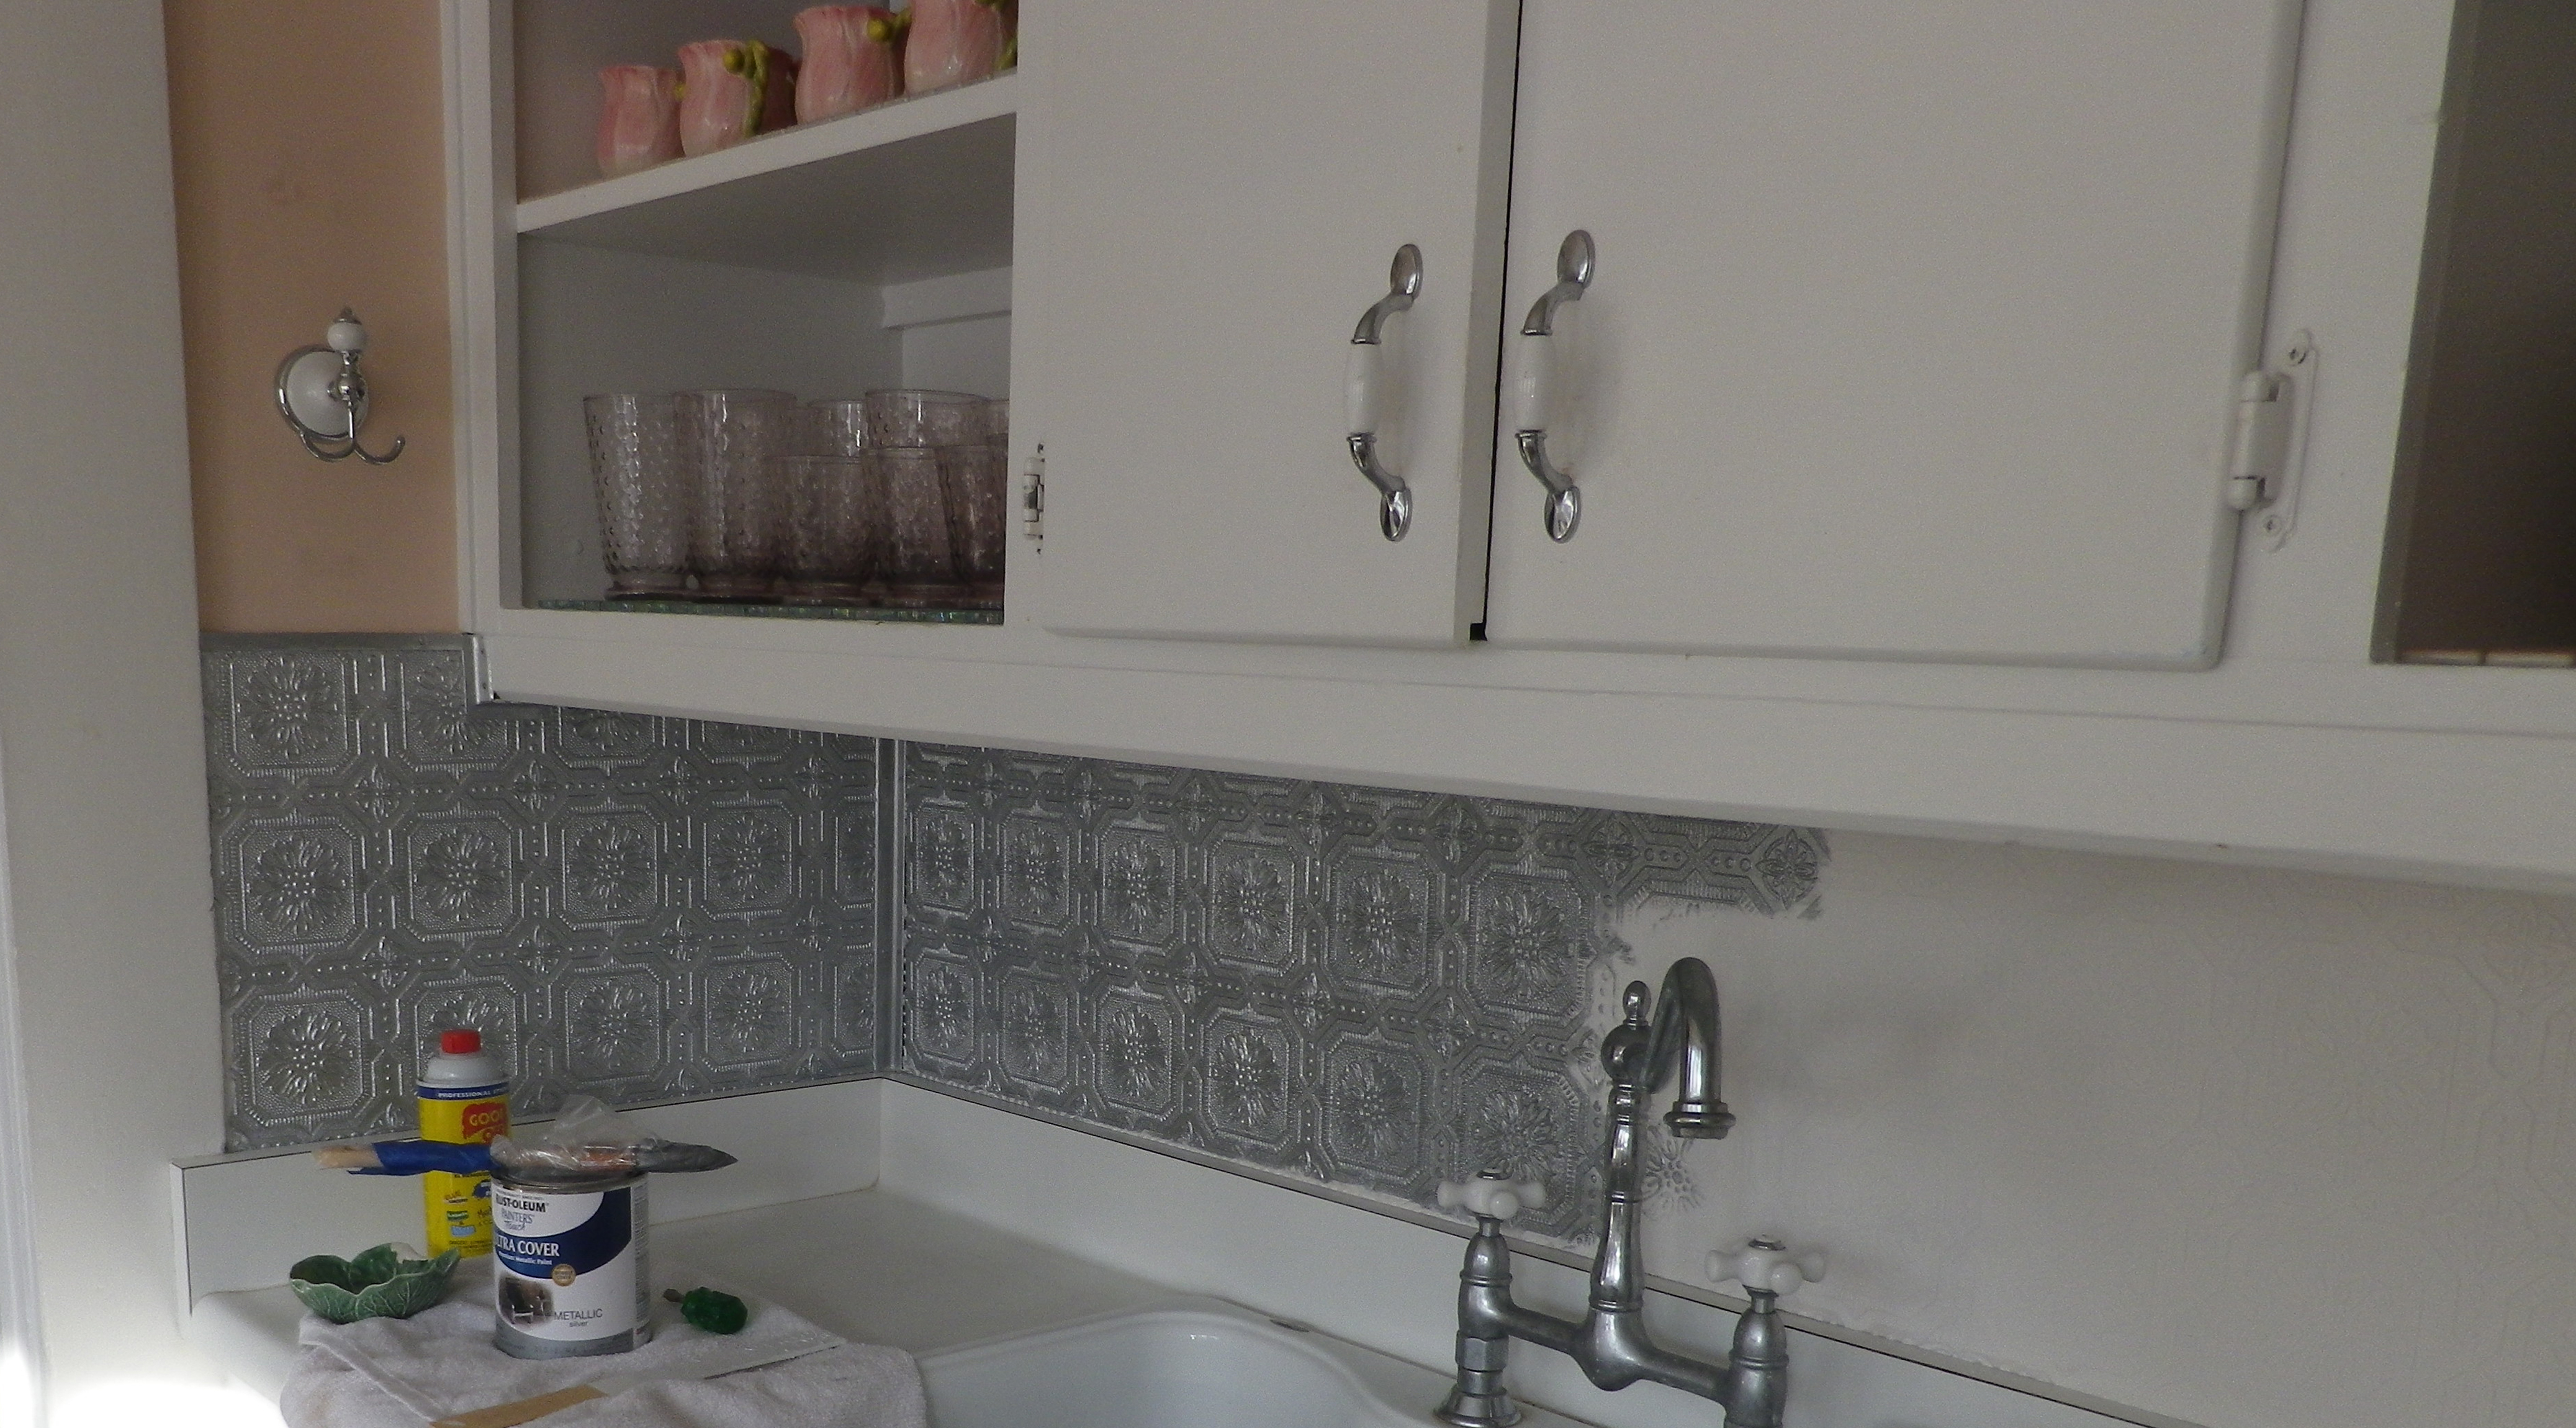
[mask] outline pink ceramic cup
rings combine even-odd
[[[603,94],[595,153],[602,176],[616,178],[682,156],[679,123],[679,72],[647,65],[616,65],[599,71]]]
[[[796,14],[794,24],[804,47],[795,93],[797,122],[810,123],[847,114],[899,97],[903,90],[902,67],[897,43],[902,27],[896,12],[879,6],[840,4],[814,6]]]
[[[918,94],[983,79],[996,72],[1013,29],[1010,0],[914,0],[908,36],[904,45],[906,92]]]
[[[685,85],[679,108],[680,143],[684,152],[692,156],[727,148],[759,133],[788,126],[795,122],[796,57],[756,41],[708,40],[681,45],[679,52]]]

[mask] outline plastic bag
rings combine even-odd
[[[490,1146],[493,1168],[516,1180],[539,1183],[573,1181],[641,1172],[656,1173],[710,1171],[735,1163],[735,1156],[711,1147],[667,1140],[646,1130],[591,1096],[570,1097],[552,1122],[537,1128],[532,1138],[497,1137]]]

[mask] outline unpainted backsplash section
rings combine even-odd
[[[578,1090],[627,1104],[844,1078],[878,1069],[878,743],[871,739],[581,710],[466,702],[464,649],[457,638],[208,637],[203,655],[220,981],[226,1027],[227,1145],[238,1150],[407,1128],[419,1056],[442,1026],[477,1026],[514,1066],[521,1113],[544,1113]]]
[[[1438,1182],[1493,1165],[1544,1178],[1557,1195],[1525,1228],[1567,1237],[1586,1234],[1598,1117],[1591,1020],[1627,975],[1618,918],[1651,897],[1775,914],[1812,909],[1825,846],[1807,829],[1617,813],[944,746],[902,745],[903,1066],[922,1079],[1294,1176],[1434,1205]],[[1656,1133],[1649,1183],[1664,1198],[1692,1198],[1680,1154]]]

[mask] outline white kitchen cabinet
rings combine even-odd
[[[1591,285],[1542,343],[1559,348],[1550,451],[1579,483],[1581,522],[1562,544],[1544,530],[1541,488],[1504,434],[1498,480],[1490,638],[1515,645],[2177,667],[2205,667],[2219,655],[2239,517],[2223,500],[2238,380],[2258,361],[2300,10],[2299,0],[2171,0],[2153,5],[1971,0],[1891,6],[1868,0],[1728,0],[1628,7],[1527,0],[1520,40],[1511,229],[1511,321],[1551,282],[1559,238],[1587,229],[1598,253]]]
[[[2576,707],[2566,670],[2425,667],[2370,659],[2423,269],[2449,272],[2515,240],[2509,213],[2477,218],[2475,251],[2427,246],[2428,198],[2518,163],[2439,164],[2452,43],[2445,7],[2330,0],[2305,5],[2276,231],[2264,226],[2290,20],[2275,3],[2031,6],[2025,30],[1962,46],[2004,3],[1829,9],[1787,5],[1325,4],[1027,0],[1020,74],[566,194],[520,181],[579,154],[527,130],[585,73],[580,28],[644,14],[677,31],[784,22],[796,0],[452,1],[465,608],[501,697],[1628,808],[2576,891]],[[567,608],[588,519],[571,427],[522,409],[637,359],[653,330],[721,336],[662,348],[676,367],[752,358],[852,386],[891,378],[952,337],[1005,333],[1016,472],[1045,468],[1042,532],[1011,545],[1009,610],[993,628]],[[1598,236],[1597,281],[1569,308],[1567,458],[1590,498],[1575,540],[1554,545],[1493,414],[1503,332],[1524,314],[1565,227]],[[2313,331],[2294,535],[2234,541],[2214,501],[2237,365]],[[1422,301],[1389,323],[1414,400],[1388,427],[1418,501],[1414,529],[1390,544],[1346,449],[1340,388],[1352,330],[1404,242],[1424,253]],[[1706,453],[1792,463],[1808,441],[1878,460],[1815,492],[1737,483],[1756,514],[1804,502],[1807,516],[1726,523],[1683,498]],[[2193,140],[2188,170],[2237,178],[2189,198],[2171,243],[2138,242],[2160,219],[2121,203],[2136,164],[2128,126],[2156,121]],[[1593,158],[1549,163],[1551,66],[1604,38],[1625,42]],[[1852,493],[1946,486],[2046,539],[1989,546],[1944,503],[1909,533]],[[1841,366],[1789,321],[1846,287],[1901,314]],[[2086,349],[2033,411],[2003,410],[1969,358],[2009,371],[2055,342]],[[1838,191],[1878,225],[1838,223],[1814,167],[1872,170],[1871,137],[1903,150],[1905,184]],[[2063,312],[1941,222],[2052,252]],[[1993,148],[2029,159],[2032,207],[1959,207],[1941,175],[2012,193]],[[1719,202],[1719,149],[1795,157],[1798,173],[1741,173],[1759,212]],[[2410,509],[2455,499],[2459,444],[2427,439]],[[1729,95],[1686,83],[1717,20],[1738,26]],[[2418,542],[2409,582],[2475,580],[2474,547]],[[2078,179],[2052,138],[2013,125],[2047,107],[2105,157]],[[1859,75],[1911,77],[1845,112],[1805,91]],[[1488,641],[1468,638],[1486,585],[1483,502],[1499,490]],[[1911,420],[1955,435],[1935,470],[1887,434]],[[1762,257],[1772,280],[1706,257],[1700,220]],[[1506,224],[1502,153],[1517,68],[1524,129]],[[2099,338],[2062,319],[2099,299],[2103,234],[2117,237]],[[1792,390],[1741,355],[1768,347],[1830,392]],[[2203,660],[2225,594],[2225,657],[2210,669],[2065,667]],[[1961,286],[2042,321],[1985,330]],[[1983,457],[2044,473],[2018,508]],[[1785,413],[1756,428],[1728,403],[1739,383]],[[1621,167],[1661,153],[1674,175],[1639,192]],[[1760,131],[1738,147],[1689,141],[1717,120]],[[1976,578],[2026,583],[1984,620]],[[2129,542],[2169,544],[2181,557],[2122,568]],[[2084,77],[1997,60],[2044,48]],[[1873,544],[1840,545],[1823,516],[1862,521]],[[526,14],[570,26],[530,56]],[[2499,649],[2557,635],[2467,631]],[[1651,341],[1644,369],[1619,357],[1619,337]],[[1624,221],[1595,191],[1654,215]]]
[[[1481,615],[1514,21],[1513,0],[1339,0],[1191,5],[1161,0],[1085,0],[1054,15],[1029,5],[1027,52],[1054,77],[1032,97],[1030,178],[1023,184],[1018,365],[1047,375],[1015,403],[1015,422],[1046,445],[1046,627],[1070,633],[1415,645],[1455,644]],[[1380,431],[1384,462],[1410,487],[1411,527],[1399,541],[1381,533],[1378,496],[1346,446],[1344,377],[1357,320],[1388,291],[1391,260],[1406,243],[1420,251],[1423,282],[1414,306],[1386,322],[1385,375],[1401,396]]]

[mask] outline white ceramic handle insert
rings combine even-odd
[[[1777,1240],[1758,1238],[1748,1243],[1709,1253],[1706,1270],[1713,1281],[1736,1280],[1750,1290],[1764,1290],[1777,1295],[1786,1295],[1802,1284],[1821,1281],[1826,1271],[1827,1259],[1824,1250],[1812,1248],[1789,1249]]]
[[[1443,1182],[1438,1189],[1438,1202],[1443,1209],[1463,1209],[1476,1216],[1502,1221],[1511,1219],[1525,1208],[1544,1208],[1548,1200],[1544,1186],[1537,1181],[1517,1182],[1481,1176],[1464,1182]]]
[[[1510,379],[1508,386],[1509,404],[1508,418],[1514,431],[1545,430],[1551,423],[1555,400],[1556,366],[1553,334],[1517,334],[1513,343]]]
[[[1383,416],[1382,375],[1383,345],[1376,343],[1348,345],[1344,388],[1347,431],[1352,435],[1371,435],[1377,432]]]

